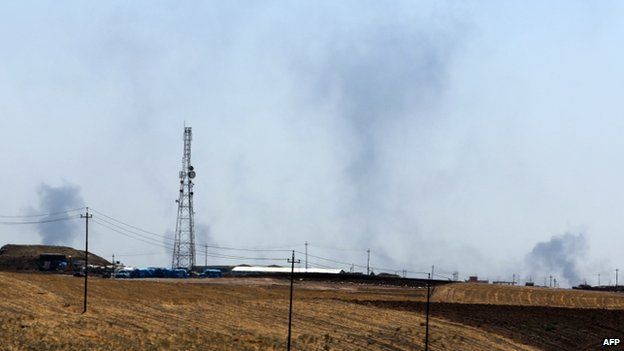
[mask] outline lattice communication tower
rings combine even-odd
[[[191,146],[192,134],[191,127],[184,127],[184,152],[182,160],[182,169],[179,174],[180,182],[179,198],[176,201],[178,206],[175,237],[172,261],[172,268],[183,268],[191,270],[195,265],[195,240],[194,221],[193,198],[193,180],[196,175],[194,168],[191,164]]]

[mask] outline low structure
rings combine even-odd
[[[514,286],[518,283],[514,281],[493,281],[492,284],[497,285],[501,285]]]
[[[116,271],[114,275],[115,278],[188,278],[189,276],[188,272],[184,269],[174,269],[154,267],[142,268],[127,267],[123,267]]]
[[[205,278],[220,278],[223,276],[221,270],[217,269],[205,269],[200,275],[200,277]]]
[[[465,281],[471,283],[482,283],[487,284],[490,282],[487,280],[480,280],[479,281],[478,276],[469,276],[469,279]]]
[[[43,253],[39,255],[38,265],[40,271],[63,271],[67,268],[68,262],[67,256],[63,254],[49,253]]]

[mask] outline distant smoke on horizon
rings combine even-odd
[[[29,210],[33,214],[48,214],[47,216],[40,218],[41,221],[62,218],[69,218],[72,213],[63,213],[66,211],[73,210],[85,206],[85,202],[80,194],[80,188],[76,185],[65,182],[60,186],[56,187],[41,182],[38,191],[39,203],[38,208]],[[42,223],[37,224],[37,231],[41,238],[43,244],[56,245],[71,245],[78,234],[79,230],[79,226],[77,221],[68,220],[66,221],[61,221]]]
[[[423,26],[393,25],[390,30],[383,26],[362,25],[356,34],[338,27],[331,32],[337,40],[321,43],[325,55],[323,60],[306,60],[305,72],[314,72],[314,76],[307,79],[312,87],[311,101],[316,105],[329,104],[334,120],[328,127],[338,134],[342,151],[339,162],[344,165],[336,186],[336,196],[340,197],[339,218],[336,228],[350,236],[347,244],[360,248],[376,246],[375,254],[381,266],[400,266],[412,260],[409,250],[398,250],[390,242],[417,242],[418,220],[413,214],[418,211],[418,202],[405,194],[419,194],[420,190],[410,184],[428,169],[426,158],[414,151],[418,149],[418,142],[426,138],[429,125],[442,118],[435,109],[446,93],[450,66],[462,35],[455,31],[461,26],[450,17],[445,19],[451,29],[442,31]],[[392,22],[394,18],[383,18],[379,20]],[[349,259],[362,259],[358,256]]]
[[[200,257],[205,257],[203,256],[204,250],[204,245],[215,245],[214,241],[212,237],[211,227],[204,223],[198,223],[196,222],[194,226],[195,232],[195,244],[196,260],[199,260]],[[169,257],[170,260],[173,253],[171,248],[175,241],[175,229],[170,228],[164,233],[163,240],[163,248]]]
[[[578,270],[578,263],[586,254],[588,250],[588,243],[583,233],[576,234],[566,233],[565,234],[553,236],[549,241],[537,243],[532,250],[526,257],[527,263],[533,273],[545,275],[559,275],[571,285],[577,284],[581,282],[580,274]]]
[[[195,223],[195,239],[196,245],[203,245],[207,244],[210,245],[214,245],[212,238],[212,230],[209,224],[202,223]],[[195,249],[199,250],[199,246]]]

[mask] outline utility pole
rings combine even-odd
[[[600,280],[600,273],[598,273],[598,286],[600,286],[601,285]]]
[[[307,271],[309,266],[308,265],[308,241],[305,241],[305,267],[307,273]]]
[[[85,218],[85,261],[84,284],[84,300],[83,313],[87,313],[87,300],[88,278],[88,227],[89,219],[94,216],[89,214],[89,209],[90,208],[86,207],[86,215],[80,215],[81,218]]]
[[[429,324],[430,304],[430,297],[431,279],[431,275],[432,274],[428,273],[427,288],[426,312],[426,322],[425,343],[425,351],[428,351],[429,329]]]
[[[208,255],[207,257],[208,247],[206,243],[205,246],[205,261],[204,270],[207,269],[207,259]]]
[[[115,256],[113,253],[112,258],[113,261],[112,262],[113,266],[112,264],[112,269],[111,278],[114,279],[115,277],[115,270],[116,266],[115,261]]]
[[[618,281],[618,275],[619,269],[617,269],[615,270],[616,274],[615,286],[615,290],[617,291]]]
[[[367,249],[367,275],[370,275],[370,249]]]
[[[431,268],[431,274],[430,278],[433,279],[434,277],[434,265],[432,265]]]
[[[288,259],[288,262],[291,263],[291,267],[290,288],[290,296],[289,311],[288,332],[287,351],[291,351],[291,334],[292,314],[293,296],[294,274],[294,264],[296,263],[300,263],[299,259],[295,260],[295,252],[293,249],[292,254],[292,259]]]
[[[549,277],[549,287],[552,287],[552,280],[553,278],[551,274]]]

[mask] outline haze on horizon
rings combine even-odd
[[[11,2],[0,5],[0,142],[3,158],[1,215],[23,215],[87,205],[123,221],[154,232],[173,235],[184,124],[193,127],[193,163],[196,167],[195,210],[200,242],[237,247],[302,247],[309,240],[311,254],[365,265],[367,247],[372,250],[372,266],[427,271],[433,264],[442,275],[458,271],[461,278],[474,274],[491,279],[511,279],[512,273],[539,281],[551,273],[569,284],[594,283],[598,272],[605,278],[624,265],[619,250],[623,247],[624,167],[621,158],[624,130],[621,101],[624,82],[623,49],[617,44],[624,33],[624,5],[618,2],[563,1],[550,3],[448,2],[244,2]],[[95,224],[90,245],[94,252],[107,257],[114,253],[131,265],[168,265],[172,252],[118,235]],[[39,226],[0,226],[0,244],[51,242],[82,246],[81,222],[56,231]],[[212,259],[211,263],[240,263]]]

